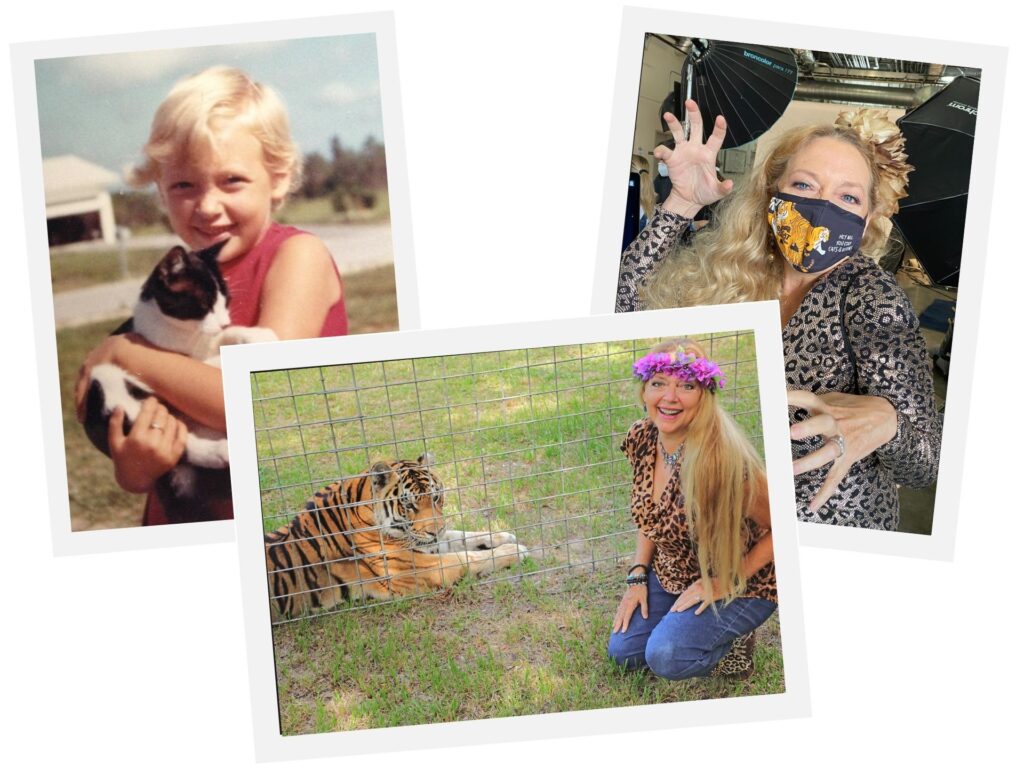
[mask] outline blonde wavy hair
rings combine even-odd
[[[703,389],[693,420],[688,429],[683,457],[678,469],[688,528],[695,543],[703,588],[706,595],[713,594],[711,578],[715,576],[726,604],[741,595],[747,583],[742,569],[744,553],[744,520],[765,480],[764,463],[742,430],[724,409],[718,397]],[[650,353],[673,352],[681,347],[686,353],[707,358],[702,345],[689,339],[675,339],[656,344]],[[640,387],[641,398],[647,382]]]
[[[651,177],[650,163],[643,155],[633,154],[631,161],[630,171],[639,174],[640,178],[640,206],[649,221],[652,217],[654,213],[656,195],[653,186],[653,181]]]
[[[216,146],[218,123],[225,120],[239,121],[262,145],[265,167],[272,176],[288,175],[289,181],[288,192],[296,190],[301,184],[301,154],[291,138],[288,117],[283,103],[274,90],[253,80],[241,70],[224,66],[215,66],[179,81],[159,106],[154,116],[148,141],[143,148],[144,161],[128,171],[127,180],[132,186],[141,187],[158,180],[164,165],[192,157],[197,152],[207,151]],[[278,208],[285,200],[273,200],[273,208]]]
[[[857,120],[840,120],[840,124],[797,127],[785,133],[753,171],[719,206],[711,224],[688,244],[666,260],[641,289],[640,298],[647,308],[663,308],[779,299],[786,260],[776,257],[766,213],[770,197],[775,193],[792,157],[811,142],[824,137],[846,142],[860,153],[870,171],[869,210],[867,227],[860,246],[861,253],[877,261],[886,252],[891,225],[887,218],[898,208],[896,201],[905,195],[906,175],[912,168],[902,163],[902,183],[892,183],[892,170],[876,160],[877,142]],[[901,143],[902,137],[895,125],[885,120]]]

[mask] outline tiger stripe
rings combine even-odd
[[[305,510],[286,525],[264,535],[271,604],[279,615],[288,618],[319,608],[327,608],[350,598],[352,585],[360,584],[360,596],[382,598],[414,591],[415,584],[402,579],[403,574],[414,570],[414,558],[409,541],[398,537],[396,529],[415,527],[422,517],[433,537],[445,527],[440,511],[444,486],[433,473],[418,461],[377,462],[369,473],[333,483],[318,490],[305,504]]]

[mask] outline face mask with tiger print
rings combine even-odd
[[[863,218],[828,201],[776,192],[769,202],[767,216],[778,252],[799,271],[806,273],[816,273],[828,269],[847,257],[857,252],[866,223]]]

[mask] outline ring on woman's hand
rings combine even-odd
[[[845,441],[842,435],[838,434],[830,438],[830,442],[834,442],[839,449],[839,453],[836,459],[841,458],[845,455]]]
[[[163,425],[162,425],[155,423],[151,423],[150,426],[151,429],[161,430],[161,432],[164,428]]]

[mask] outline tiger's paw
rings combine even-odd
[[[504,567],[511,567],[518,563],[522,563],[529,552],[526,547],[517,543],[507,543],[496,547],[491,551],[495,559],[503,564]]]
[[[489,540],[490,548],[496,548],[507,545],[517,544],[517,537],[511,532],[502,531],[490,534]]]

